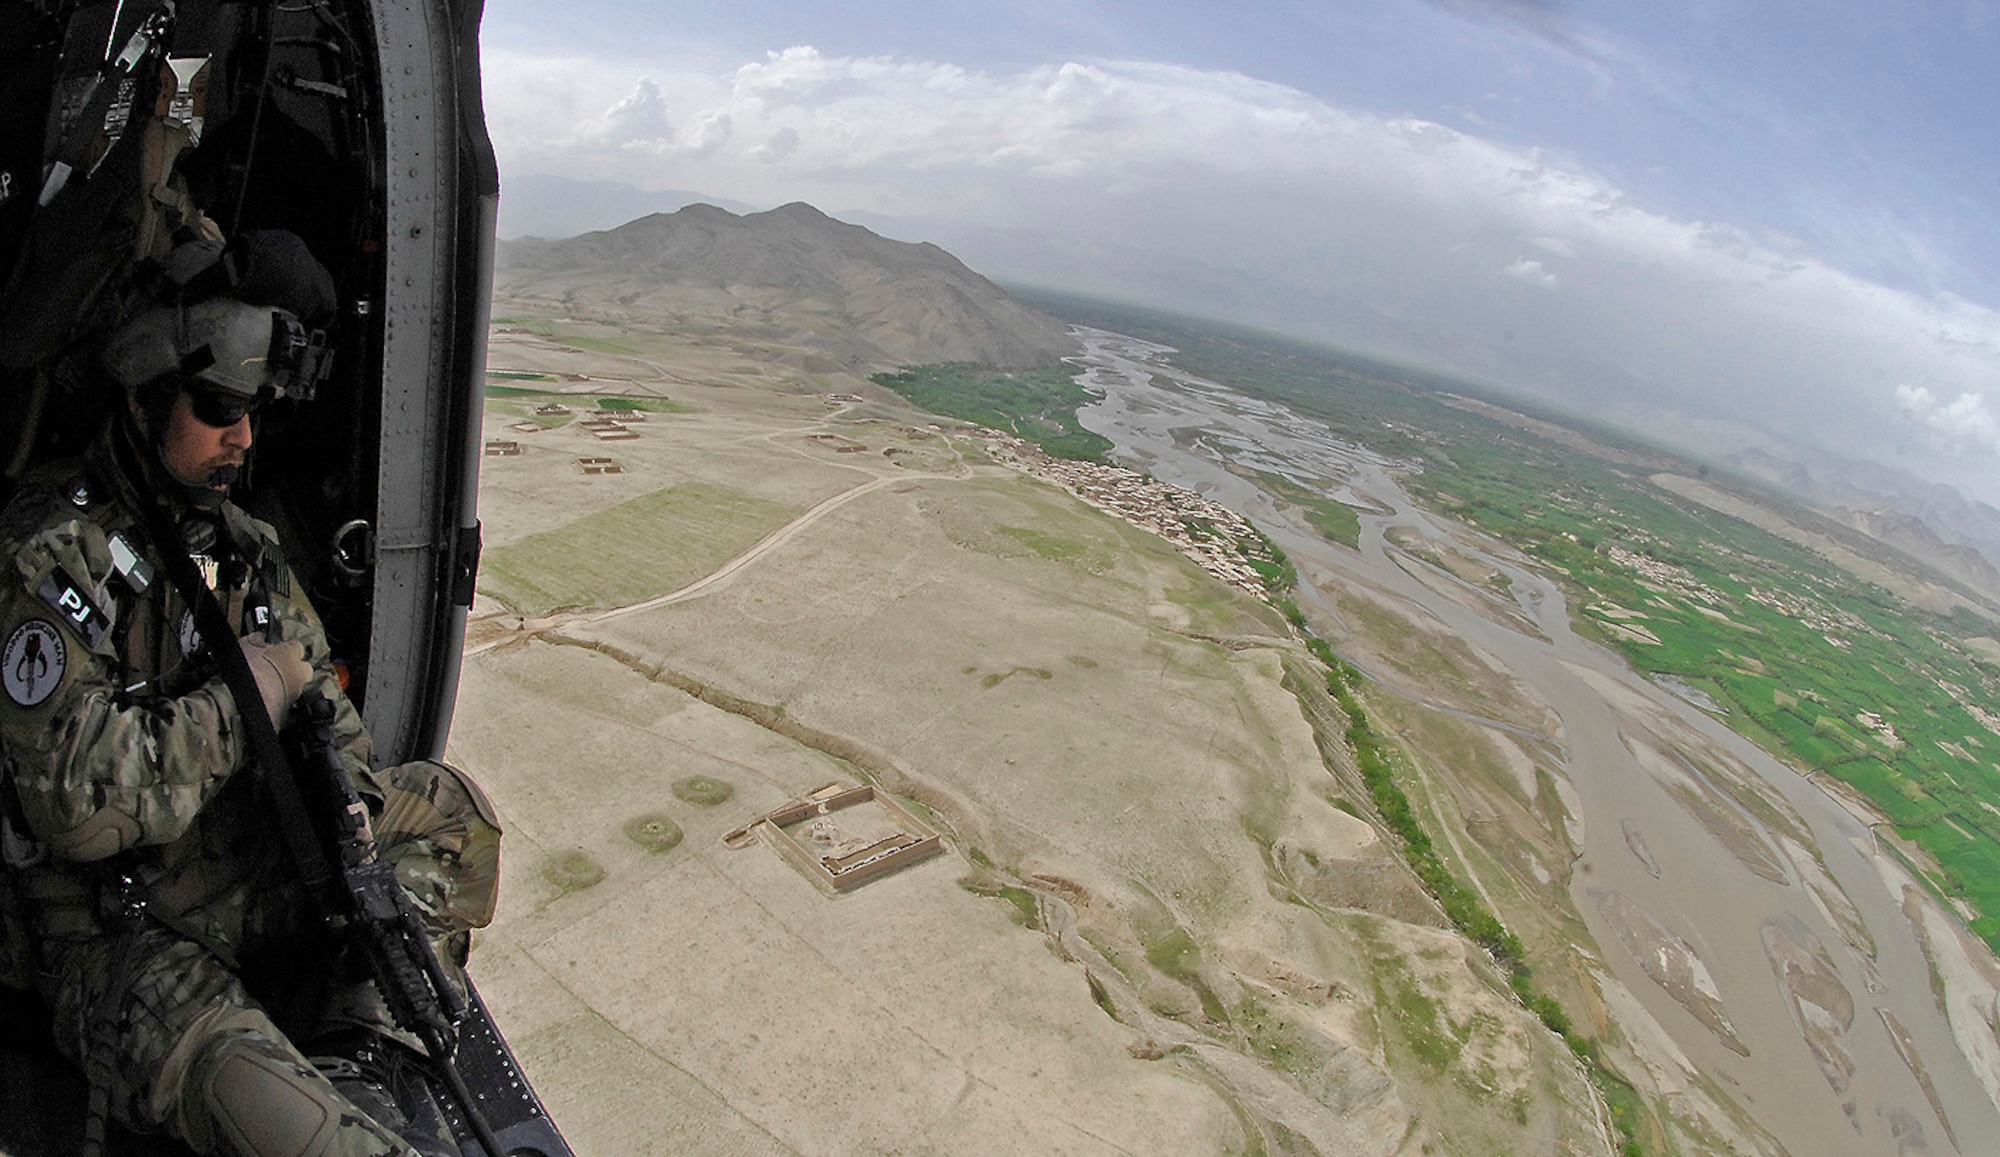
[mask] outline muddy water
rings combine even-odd
[[[1120,460],[1230,506],[1252,519],[1298,561],[1300,573],[1362,578],[1422,607],[1501,662],[1561,715],[1560,754],[1581,810],[1581,851],[1570,889],[1609,968],[1692,1063],[1795,1155],[1979,1152],[2000,1136],[2000,1111],[1936,1005],[1923,952],[1882,875],[1870,865],[1870,831],[1813,786],[1693,706],[1632,673],[1622,660],[1571,633],[1561,589],[1513,559],[1482,559],[1511,578],[1520,609],[1547,637],[1537,638],[1475,613],[1414,578],[1391,558],[1384,535],[1394,527],[1468,550],[1439,519],[1414,506],[1395,481],[1395,464],[1285,409],[1165,366],[1160,346],[1086,329],[1086,382],[1104,392],[1103,402],[1082,412],[1084,424],[1115,442]],[[1664,785],[1658,762],[1650,772],[1626,745],[1610,684],[1681,720],[1750,765],[1802,815],[1835,883],[1857,910],[1876,949],[1873,960],[1851,947],[1809,893],[1780,841],[1740,809],[1723,802],[1729,819],[1769,845],[1761,874],[1732,853]],[[1359,554],[1294,530],[1262,492],[1224,468],[1224,461],[1321,485],[1337,478],[1331,494],[1366,510]],[[1898,1052],[1899,1042],[1929,1073],[1929,1094]],[[1330,612],[1330,604],[1307,589],[1305,599]],[[1779,983],[1780,973],[1793,977],[1793,999]]]

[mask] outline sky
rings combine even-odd
[[[614,182],[768,207],[799,199],[902,240],[935,240],[988,276],[1246,322],[1474,377],[1727,449],[1765,434],[1914,471],[2000,505],[2000,83],[2000,0],[1700,0],[1661,6],[1569,0],[1275,0],[1222,5],[1165,0],[1030,0],[662,5],[645,0],[489,1],[482,36],[487,112],[506,183],[535,173]]]

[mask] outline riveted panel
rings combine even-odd
[[[452,604],[472,523],[477,399],[483,366],[486,286],[479,260],[467,261],[467,252],[490,251],[490,219],[464,167],[466,109],[460,107],[463,91],[476,91],[477,77],[461,77],[450,13],[438,5],[390,0],[373,5],[382,81],[385,194],[382,374],[377,533],[366,716],[384,759],[434,755],[442,745],[462,638],[463,608]],[[470,145],[486,149],[483,129]]]

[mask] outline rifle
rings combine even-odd
[[[421,1123],[425,1109],[437,1108],[466,1157],[499,1157],[516,1154],[572,1157],[466,977],[453,978],[439,960],[417,908],[395,878],[392,864],[378,857],[367,808],[336,751],[333,733],[335,704],[311,688],[294,705],[290,769],[311,809],[316,806],[325,859],[335,866],[336,886],[322,892],[322,906],[331,926],[362,953],[396,1024],[417,1036],[426,1047],[426,1073],[450,1095],[445,1101],[417,1106],[410,1118]]]
[[[274,808],[281,839],[330,929],[361,949],[395,1021],[425,1044],[429,1107],[439,1112],[464,1157],[575,1157],[519,1067],[468,976],[461,975],[462,995],[438,960],[414,906],[395,879],[392,866],[377,857],[367,809],[333,746],[334,703],[312,690],[299,698],[296,760],[286,752],[220,602],[202,580],[174,525],[159,505],[147,503],[150,528],[167,575],[193,613],[242,718],[251,750],[250,769]]]

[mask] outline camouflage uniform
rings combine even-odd
[[[0,659],[0,738],[34,862],[12,865],[34,927],[42,994],[54,1011],[58,1048],[110,1089],[113,1118],[138,1131],[169,1130],[200,1152],[258,1151],[213,1104],[218,1080],[245,1096],[270,1071],[325,1084],[288,1040],[329,1028],[326,1018],[381,1021],[380,1003],[367,986],[335,991],[295,983],[303,900],[269,811],[245,770],[252,759],[239,711],[149,543],[142,503],[173,489],[154,485],[125,424],[115,422],[80,462],[53,465],[30,477],[0,517]],[[499,832],[491,806],[468,779],[441,764],[422,762],[376,772],[367,733],[332,672],[325,632],[280,554],[273,529],[224,502],[217,545],[202,565],[233,624],[270,642],[299,640],[316,689],[335,704],[336,749],[373,811],[379,845],[429,924],[447,963],[463,963],[470,932],[492,918]],[[282,1152],[402,1155],[406,1146],[357,1110],[332,1121],[280,1124]],[[105,910],[114,879],[144,902],[145,917],[123,926]]]

